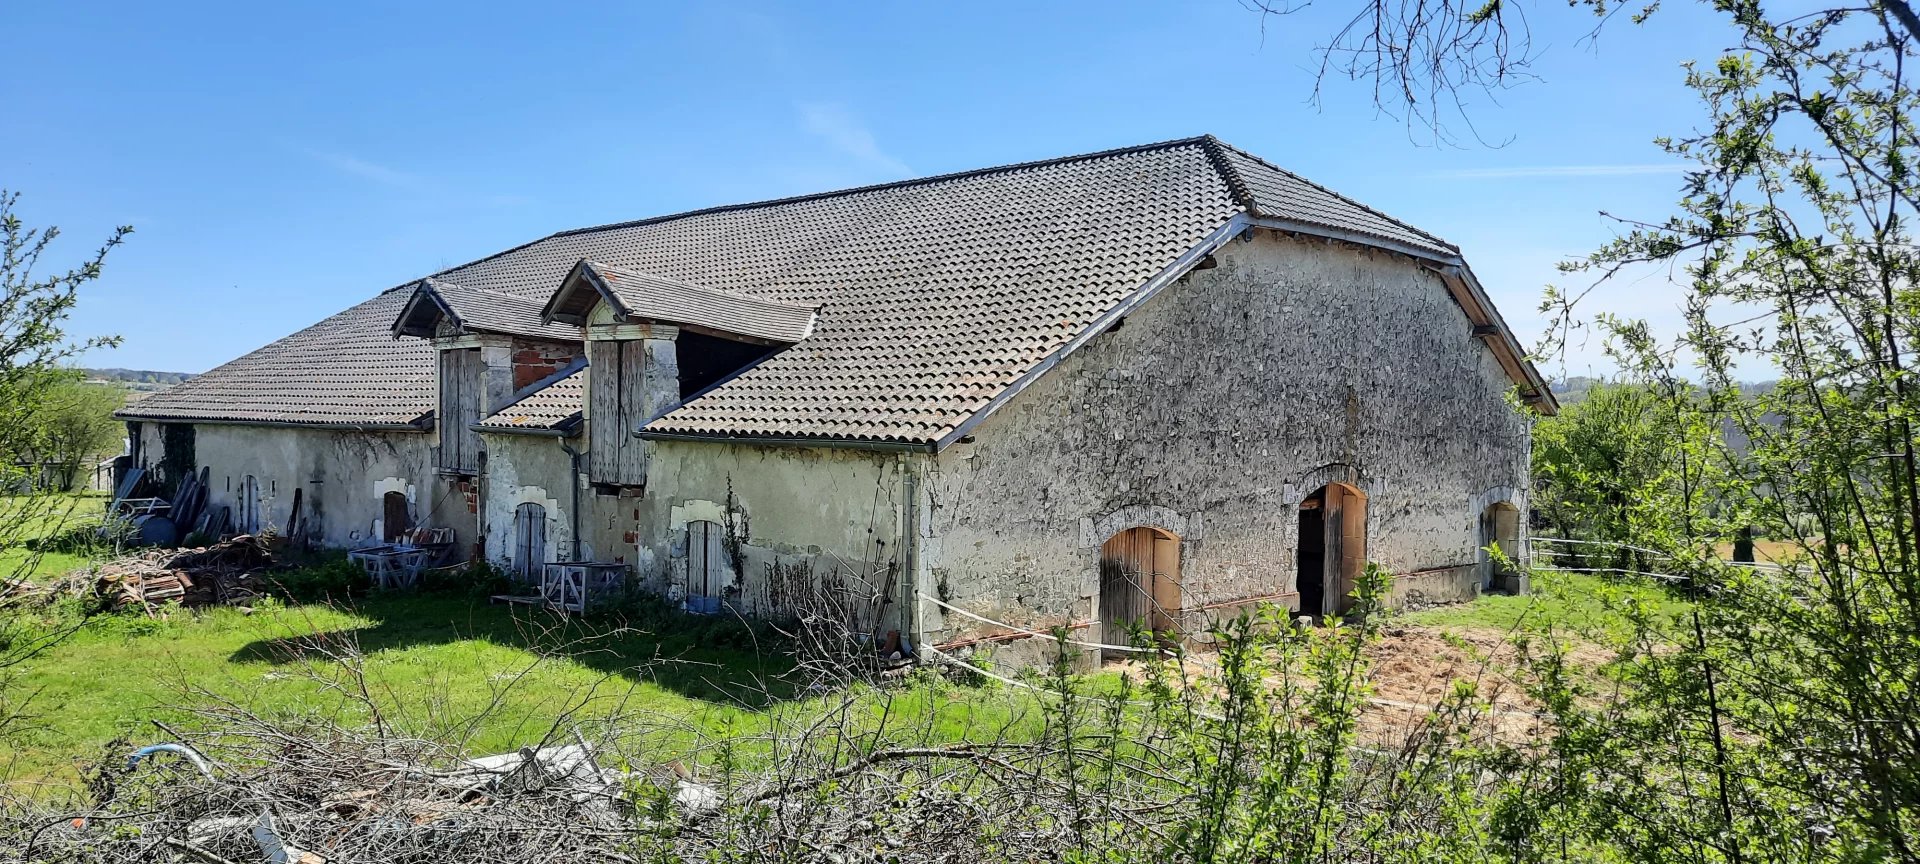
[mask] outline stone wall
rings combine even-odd
[[[1424,577],[1418,588],[1429,595],[1472,596],[1481,513],[1490,494],[1503,494],[1525,512],[1529,420],[1504,400],[1511,383],[1436,276],[1405,257],[1345,245],[1288,238],[1262,230],[1217,252],[1215,268],[1196,271],[1145,304],[1115,329],[1091,341],[931,463],[922,586],[958,605],[1005,621],[1031,626],[1089,620],[1095,614],[1099,545],[1119,529],[1147,524],[1180,537],[1182,602],[1190,630],[1204,627],[1207,607],[1229,613],[1250,597],[1297,605],[1295,563],[1299,501],[1326,482],[1348,482],[1367,496],[1367,557],[1399,573],[1447,569],[1449,575]],[[977,628],[923,604],[923,625],[941,637],[963,636]]]
[[[138,454],[141,464],[150,469],[167,461],[167,443],[192,440],[194,465],[209,468],[209,505],[241,509],[245,478],[252,475],[261,524],[283,533],[289,520],[295,491],[299,489],[307,540],[321,546],[347,548],[377,542],[383,526],[383,495],[396,491],[406,496],[414,525],[454,526],[461,549],[469,548],[477,536],[476,496],[435,474],[432,464],[433,435],[419,432],[378,432],[194,423],[191,438],[166,432],[171,423],[140,422]]]

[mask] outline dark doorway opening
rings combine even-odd
[[[1297,553],[1296,589],[1300,597],[1299,613],[1321,619],[1350,609],[1366,560],[1366,528],[1367,498],[1359,488],[1336,482],[1309,493],[1300,505]]]
[[[1302,502],[1299,512],[1299,528],[1297,550],[1297,588],[1299,595],[1299,612],[1303,615],[1320,616],[1325,606],[1325,582],[1324,489],[1314,493]]]
[[[383,543],[397,543],[411,527],[408,503],[405,493],[397,491],[391,491],[383,494]]]

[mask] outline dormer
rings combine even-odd
[[[541,304],[500,292],[470,288],[431,278],[420,281],[392,327],[394,337],[430,338],[438,352],[436,421],[439,435],[437,467],[442,474],[477,475],[483,446],[474,424],[509,403],[524,388],[550,376],[578,360],[582,352],[580,327],[541,322]]]
[[[582,260],[578,262],[542,310],[541,322],[584,327],[588,353],[587,420],[590,439],[589,476],[596,485],[645,486],[648,444],[633,435],[641,426],[768,355],[805,339],[813,327],[816,307],[771,300]]]

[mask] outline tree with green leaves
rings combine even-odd
[[[103,456],[117,452],[125,428],[112,415],[126,403],[126,390],[116,385],[85,382],[72,373],[67,373],[44,393],[36,415],[40,426],[37,436],[41,463],[52,466],[54,484],[61,492],[73,492],[78,485],[84,469],[89,469]]]
[[[61,380],[55,373],[63,364],[87,350],[118,345],[118,337],[97,337],[76,341],[69,339],[64,328],[85,284],[99,278],[106,255],[132,232],[132,226],[119,226],[104,244],[74,267],[56,272],[40,272],[41,259],[61,233],[56,227],[31,228],[14,212],[20,194],[0,189],[0,455],[17,456],[32,449],[41,426],[34,416],[49,393]]]
[[[1636,861],[1920,861],[1920,568],[1920,382],[1920,249],[1912,229],[1920,214],[1920,102],[1912,83],[1920,20],[1903,0],[1821,5],[1712,0],[1735,46],[1684,70],[1702,108],[1699,126],[1656,142],[1689,166],[1673,212],[1625,221],[1614,243],[1564,268],[1588,287],[1549,292],[1542,309],[1557,317],[1556,337],[1580,326],[1599,327],[1627,380],[1643,387],[1647,403],[1617,417],[1601,439],[1626,442],[1657,459],[1658,470],[1604,478],[1580,461],[1543,464],[1544,481],[1586,483],[1588,498],[1619,503],[1628,536],[1696,588],[1698,615],[1679,630],[1648,623],[1615,670],[1623,687],[1612,700],[1566,688],[1542,698],[1554,707],[1554,782],[1532,803],[1539,818],[1513,821],[1538,860],[1563,858],[1570,849],[1608,849],[1604,857]],[[1375,97],[1431,124],[1462,87],[1504,87],[1520,79],[1532,54],[1518,25],[1532,4],[1377,0],[1328,44],[1328,69],[1376,82]],[[1613,277],[1653,264],[1682,275],[1674,289],[1687,321],[1679,333],[1661,334],[1642,321],[1581,315],[1581,298],[1609,290]],[[1780,567],[1735,567],[1715,550],[1748,525],[1796,550]],[[1605,21],[1623,8],[1618,3],[1572,0]],[[1739,383],[1757,369],[1779,381],[1757,393]],[[1568,440],[1554,424],[1542,424],[1548,454]],[[1625,7],[1636,21],[1658,21],[1655,4]]]

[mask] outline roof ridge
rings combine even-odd
[[[928,185],[956,180],[1151,151],[1203,144],[1212,135],[1203,135],[1158,142],[967,170],[780,198],[713,206],[671,214],[559,231],[541,240],[654,224],[691,217],[827,199],[889,189]],[[463,267],[486,260],[480,259]]]
[[[429,276],[415,281],[414,286],[423,283],[432,283],[451,286],[462,291],[477,293],[512,301],[516,303],[535,305],[540,305],[536,302],[510,293],[484,288],[474,287],[457,282],[441,279],[436,276]]]
[[[797,310],[817,311],[823,304],[808,304],[765,297],[725,288],[720,288],[637,269],[608,264],[590,259],[581,259],[588,265],[599,270],[613,271],[621,274],[652,279],[689,289],[721,295],[762,304],[781,306]]]
[[[556,231],[506,249],[436,271],[423,278],[435,278],[509,255],[556,238],[655,224],[691,217],[832,198],[886,189],[925,185],[966,178],[1177,147],[1201,144],[1214,136],[1204,134],[1196,136],[1002,165],[773,199],[714,206],[644,218]],[[415,278],[378,292],[375,296],[413,288],[421,279]]]
[[[1231,195],[1242,210],[1250,213],[1258,210],[1256,200],[1246,185],[1245,180],[1226,158],[1223,148],[1236,149],[1212,135],[1202,136],[1202,147],[1210,163],[1221,176]]]
[[[1434,234],[1381,211],[1360,201],[1276,164],[1258,155],[1208,135],[1217,145],[1283,174],[1299,182],[1312,187],[1412,232],[1430,239],[1458,253],[1458,246]]]

